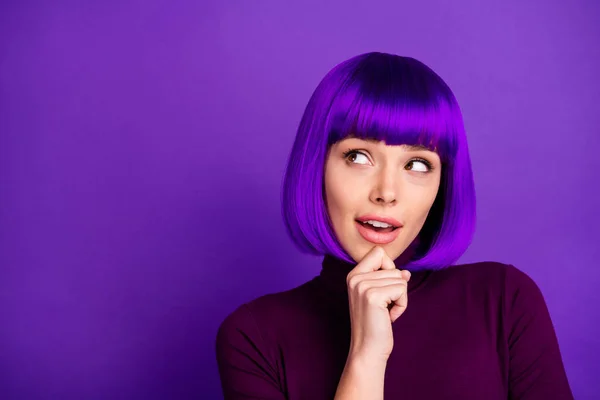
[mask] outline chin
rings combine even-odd
[[[345,240],[341,244],[344,249],[353,249],[353,251],[345,250],[356,263],[360,262],[364,257],[373,247],[378,246],[382,247],[393,261],[400,256],[407,247],[407,244],[402,243],[404,238],[404,232],[399,235],[394,241],[386,244],[378,244],[367,241],[357,232],[354,221],[353,219],[351,225],[346,228],[345,232],[350,232],[354,231],[354,234],[346,236]]]
[[[394,260],[398,257],[404,252],[404,248],[400,249],[398,248],[398,244],[394,243],[389,243],[384,245],[366,242],[361,238],[360,244],[355,244],[351,247],[356,250],[349,254],[357,263],[361,261],[364,257],[373,247],[378,246],[383,248],[391,259]]]

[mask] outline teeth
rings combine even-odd
[[[392,225],[382,222],[373,220],[369,220],[364,222],[373,225],[374,227],[387,228],[392,227]]]

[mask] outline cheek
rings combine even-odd
[[[419,195],[414,197],[412,200],[410,217],[415,225],[422,225],[425,221],[437,195],[437,190],[428,190],[426,191],[422,191]]]
[[[342,217],[351,211],[353,207],[353,200],[343,186],[338,183],[333,183],[328,186],[326,191],[326,195],[328,210],[332,219],[338,219]]]
[[[327,182],[326,191],[326,201],[328,212],[333,224],[338,228],[344,231],[348,230],[348,225],[353,223],[355,217],[364,207],[364,200],[360,198],[365,194],[352,189],[352,185],[348,185],[348,180],[338,179]]]

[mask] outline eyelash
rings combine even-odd
[[[428,161],[425,159],[418,157],[416,157],[408,161],[410,162],[417,161],[421,162],[426,165],[428,169],[427,173],[431,172],[434,168],[432,164]],[[361,151],[354,149],[350,149],[343,153],[343,159],[347,159],[349,155],[354,154],[361,154],[365,156],[366,158],[366,154],[365,154]]]

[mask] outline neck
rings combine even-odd
[[[331,255],[325,255],[322,262],[322,269],[320,275],[321,280],[326,288],[333,292],[347,294],[347,287],[346,278],[348,274],[357,264],[356,262],[350,263]],[[418,243],[415,241],[398,257],[394,261],[396,268],[401,269],[410,261],[415,254]],[[411,271],[411,278],[408,284],[408,289],[409,293],[415,290],[429,275],[431,271],[424,270],[422,271]]]

